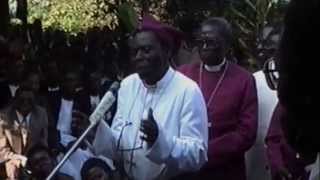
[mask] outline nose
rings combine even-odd
[[[140,50],[138,50],[135,55],[134,58],[135,63],[136,62],[142,60],[143,54]]]

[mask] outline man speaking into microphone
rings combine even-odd
[[[136,73],[131,75],[122,81],[120,87],[118,94],[118,98],[117,111],[111,127],[102,121],[98,127],[94,143],[95,152],[113,160],[117,167],[126,178],[137,180],[170,179],[182,173],[198,170],[207,160],[207,151],[208,131],[206,106],[200,90],[196,83],[170,67],[169,60],[180,46],[181,35],[175,30],[167,25],[163,25],[150,16],[145,16],[139,28],[133,36],[130,42],[130,53],[131,61],[135,68]]]

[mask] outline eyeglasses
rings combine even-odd
[[[120,145],[123,134],[124,131],[126,127],[131,126],[132,126],[132,122],[130,122],[126,121],[124,125],[123,125],[121,130],[120,133],[119,137],[117,141],[117,151],[124,152],[129,151],[133,151],[138,150],[143,148],[143,142],[141,139],[141,142],[139,146],[131,148],[121,148]]]
[[[215,49],[221,46],[222,42],[220,40],[216,39],[196,39],[195,42],[195,46],[199,48],[199,49],[206,48],[210,48]]]
[[[276,90],[278,86],[279,76],[279,72],[274,58],[270,58],[270,59],[266,61],[263,67],[263,71],[265,75],[267,83],[271,90]]]

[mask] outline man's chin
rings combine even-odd
[[[140,78],[140,79],[144,80],[151,76],[150,72],[148,71],[138,71],[137,73]]]
[[[222,63],[223,60],[219,60],[219,58],[215,57],[200,56],[202,62],[207,65],[212,66],[218,65]]]

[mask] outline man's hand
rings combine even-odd
[[[19,171],[21,164],[20,160],[14,159],[11,160],[5,163],[6,173],[7,175],[10,180],[17,180],[19,177]]]
[[[281,168],[283,169],[278,170],[277,174],[280,178],[282,180],[291,180],[292,179],[292,175],[290,173],[286,168]]]
[[[153,112],[151,108],[150,108],[148,112],[148,117],[147,119],[143,119],[141,125],[140,130],[144,135],[140,137],[143,140],[147,142],[148,146],[148,147],[152,147],[155,142],[157,139],[159,133],[159,129],[157,123],[154,118],[153,116]]]
[[[15,160],[21,161],[20,162],[20,164],[18,165],[25,167],[27,162],[27,157],[24,156],[19,154],[14,154],[16,155],[13,155],[12,159]]]

